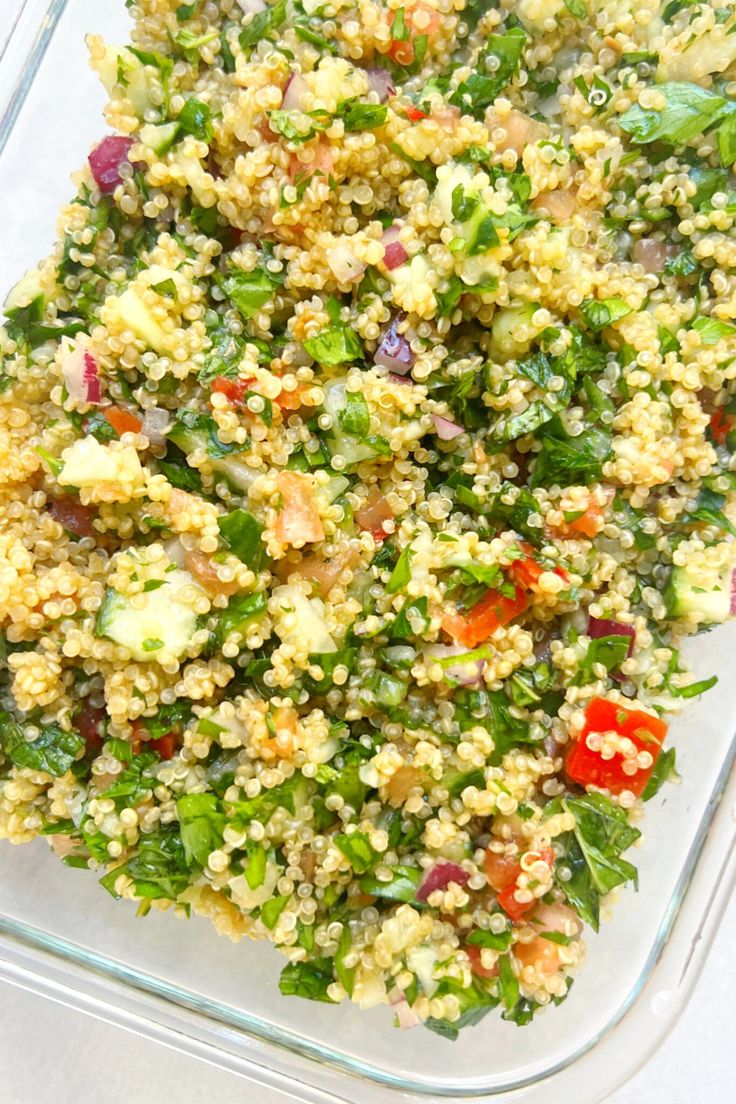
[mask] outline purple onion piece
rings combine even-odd
[[[284,89],[282,101],[282,109],[287,111],[299,109],[301,94],[307,90],[307,86],[303,76],[299,73],[292,73]]]
[[[121,136],[107,136],[89,153],[88,160],[92,174],[98,187],[103,194],[111,194],[122,181],[120,174],[120,168],[123,163],[128,161],[128,156],[130,149],[134,143],[133,139]]]
[[[596,639],[607,636],[626,636],[630,637],[630,641],[626,657],[629,658],[633,653],[636,633],[633,625],[624,624],[611,619],[599,619],[589,615],[587,634],[591,639]]]
[[[385,103],[391,96],[395,95],[396,90],[391,76],[386,69],[379,67],[368,67],[365,71],[369,81],[370,89],[378,94],[381,103]]]
[[[450,441],[461,435],[464,431],[463,427],[459,426],[454,422],[444,417],[434,414],[431,415],[434,424],[436,433],[440,440],[446,441]]]
[[[438,889],[444,889],[452,882],[462,885],[466,884],[469,878],[469,873],[457,864],[449,861],[439,860],[425,874],[416,894],[417,901],[426,901],[432,892]]]
[[[93,404],[99,404],[102,399],[102,391],[98,365],[96,360],[89,350],[77,342],[65,341],[62,350],[61,364],[62,374],[67,391],[70,397],[77,402]]]
[[[415,356],[406,337],[397,331],[398,319],[394,320],[384,334],[380,344],[374,356],[374,363],[400,375],[406,375],[414,364]]]
[[[399,241],[394,241],[384,246],[384,263],[389,272],[401,266],[408,260],[408,254],[403,244]]]

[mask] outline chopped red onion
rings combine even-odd
[[[266,10],[267,5],[266,5],[265,0],[237,0],[237,2],[245,14],[251,14],[256,15]]]
[[[385,103],[390,97],[395,95],[396,90],[391,76],[386,69],[379,67],[368,67],[365,71],[369,81],[370,89],[378,94],[380,103]]]
[[[424,652],[433,661],[439,663],[446,677],[463,686],[476,686],[481,683],[487,659],[477,651],[473,652],[462,645],[431,644]],[[453,662],[454,657],[458,657],[458,662]]]
[[[630,641],[626,658],[629,658],[633,652],[636,633],[634,627],[628,624],[624,624],[610,619],[599,619],[589,615],[587,631],[587,635],[592,639],[596,639],[607,636],[612,636],[617,635],[630,637]]]
[[[389,995],[389,1002],[396,1014],[400,1029],[408,1029],[420,1025],[422,1021],[413,1010],[409,1004],[404,992],[398,988],[394,988]]]
[[[426,872],[416,894],[417,901],[426,901],[432,892],[438,889],[444,889],[452,882],[462,885],[466,884],[469,878],[469,873],[457,864],[449,861],[440,860],[436,863]]]
[[[306,82],[301,74],[294,72],[291,75],[285,87],[282,102],[282,108],[287,111],[299,109],[302,94],[308,90]]]
[[[99,404],[102,399],[102,392],[98,365],[90,351],[78,342],[65,342],[62,349],[61,360],[62,373],[69,396],[77,402],[93,404]]]
[[[433,413],[431,416],[439,439],[445,441],[450,441],[461,435],[464,431],[463,427],[459,426],[451,420]]]
[[[327,259],[328,265],[333,274],[340,284],[347,284],[355,281],[362,276],[366,268],[366,264],[360,260],[347,243],[341,242],[330,248]]]
[[[171,417],[170,412],[162,408],[154,407],[145,412],[142,425],[142,431],[153,445],[161,445],[165,443],[165,433],[171,421]]]
[[[406,375],[414,364],[415,356],[406,337],[397,331],[398,319],[394,320],[384,334],[380,344],[374,356],[374,363],[400,375]]]
[[[89,153],[88,160],[92,174],[98,187],[103,194],[111,194],[122,181],[120,174],[120,166],[127,161],[130,149],[134,143],[133,139],[121,136],[107,136]]]
[[[391,271],[405,263],[408,259],[408,254],[402,243],[398,240],[399,236],[399,228],[393,225],[386,229],[381,239],[384,249],[384,263],[387,269]]]
[[[413,386],[413,380],[409,378],[393,373],[389,373],[389,378],[392,382],[401,384],[409,386]]]

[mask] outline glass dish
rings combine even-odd
[[[269,1085],[299,1100],[315,1103],[348,1100],[356,1104],[437,1100],[589,1101],[601,1099],[635,1071],[661,1041],[684,1006],[702,963],[736,875],[734,808],[736,783],[730,775],[736,751],[736,680],[729,676],[736,624],[701,637],[689,646],[699,677],[720,672],[723,680],[671,727],[683,782],[666,788],[648,805],[642,845],[632,856],[640,871],[640,893],[624,892],[602,934],[589,940],[588,959],[566,1002],[522,1030],[491,1015],[453,1044],[420,1029],[398,1034],[385,1007],[368,1012],[283,998],[276,985],[283,959],[274,951],[246,942],[236,946],[218,936],[204,920],[178,921],[157,912],[138,920],[130,904],[115,902],[98,887],[94,874],[64,869],[42,840],[20,849],[0,844],[0,978],[245,1075],[254,1087]],[[3,210],[0,289],[3,293],[51,247],[58,207],[71,193],[69,174],[81,165],[91,143],[106,130],[101,115],[104,96],[86,62],[83,33],[97,30],[114,42],[128,35],[123,0],[3,0],[12,13],[0,35],[0,202]]]

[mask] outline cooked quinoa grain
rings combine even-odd
[[[663,718],[713,682],[695,684],[678,657],[681,639],[732,615],[736,530],[736,184],[736,14],[732,5],[486,0],[207,2],[138,0],[129,47],[89,38],[90,59],[108,91],[108,134],[93,149],[61,214],[55,251],[9,293],[0,338],[0,615],[0,837],[22,844],[42,833],[65,864],[95,870],[108,893],[153,907],[199,912],[230,938],[270,939],[287,958],[280,990],[312,999],[392,1005],[400,1027],[423,1023],[449,1038],[494,1007],[518,1025],[564,997],[583,955],[582,925],[598,930],[602,898],[637,875],[624,853],[640,836],[641,804],[676,774]]]

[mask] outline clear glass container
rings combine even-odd
[[[0,976],[10,982],[238,1072],[255,1085],[270,1085],[308,1103],[347,1100],[359,1104],[383,1101],[459,1100],[582,1101],[600,1100],[634,1072],[662,1040],[681,1011],[701,967],[736,874],[734,853],[736,784],[730,772],[736,753],[736,682],[731,673],[736,624],[701,636],[688,647],[699,676],[720,673],[721,682],[671,727],[683,783],[666,787],[646,808],[643,841],[630,856],[640,870],[640,891],[623,891],[600,935],[589,938],[587,959],[566,1002],[522,1030],[492,1014],[451,1043],[422,1029],[398,1033],[386,1008],[362,1012],[353,1007],[310,1003],[280,996],[276,982],[284,959],[268,945],[222,940],[204,920],[183,921],[155,912],[140,920],[129,903],[113,901],[97,884],[95,874],[63,868],[42,839],[19,849],[0,843]],[[129,23],[121,0],[3,0],[3,13],[12,13],[0,34],[0,291],[4,292],[52,246],[58,206],[72,194],[68,175],[82,164],[91,143],[107,131],[101,113],[105,96],[87,65],[84,33],[97,30],[111,41],[125,41]]]

